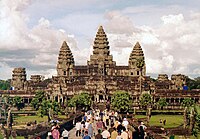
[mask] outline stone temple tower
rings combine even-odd
[[[140,71],[141,73],[141,75],[145,76],[146,74],[146,66],[145,61],[144,54],[140,45],[139,42],[137,42],[134,47],[130,55],[129,60],[129,71],[130,71],[129,75],[132,76],[136,76],[140,75]],[[138,59],[142,59],[144,61],[144,65],[141,69],[137,67],[137,65]]]
[[[107,36],[104,31],[103,27],[101,26],[100,26],[97,33],[94,41],[93,50],[93,55],[90,56],[90,61],[88,61],[89,71],[90,74],[97,75],[110,75],[112,74],[112,70],[111,69],[116,66],[116,62],[114,60],[113,62],[113,57],[114,56],[110,55],[109,44]]]
[[[71,76],[73,75],[73,71],[74,65],[75,64],[73,56],[71,51],[68,45],[67,45],[66,41],[64,41],[60,49],[58,60],[57,67],[57,75],[60,76]]]
[[[25,68],[20,68],[22,67],[18,68],[14,68],[12,76],[11,85],[13,88],[14,86],[14,90],[24,90],[24,86],[26,82],[26,72]]]

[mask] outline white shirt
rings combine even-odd
[[[81,128],[81,123],[79,122],[75,124],[77,125],[75,126],[76,130],[80,130]]]
[[[68,137],[69,136],[69,132],[66,130],[65,129],[62,133],[63,138],[64,137]]]
[[[129,123],[127,120],[125,120],[121,123],[126,127],[126,129]]]
[[[85,128],[88,129],[89,122],[85,122]]]
[[[109,134],[108,130],[104,130],[101,134],[103,138],[109,138],[110,136],[110,132]]]

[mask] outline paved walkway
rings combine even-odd
[[[82,139],[82,137],[76,137],[75,132],[76,134],[76,131],[75,126],[73,129],[69,131],[69,139]],[[95,139],[94,135],[92,138],[93,139]]]

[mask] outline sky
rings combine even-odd
[[[137,41],[140,43],[144,52],[147,71],[147,75],[157,78],[158,74],[168,74],[169,78],[173,74],[184,74],[192,78],[200,76],[200,1],[198,0],[109,0],[0,0],[0,79],[10,79],[12,76],[12,70],[16,67],[25,67],[28,79],[33,74],[38,74],[45,75],[46,79],[56,75],[56,67],[59,51],[63,41],[67,41],[69,46],[72,51],[75,61],[75,65],[86,65],[87,61],[92,53],[92,48],[94,39],[99,26],[102,25],[108,37],[111,54],[118,65],[128,65],[128,59],[133,47]]]

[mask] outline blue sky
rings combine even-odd
[[[14,67],[24,67],[27,69],[28,77],[32,74],[42,74],[48,77],[56,74],[56,66],[59,49],[63,41],[66,40],[72,50],[75,60],[75,65],[85,65],[92,51],[93,41],[97,30],[100,25],[103,25],[108,37],[110,44],[111,53],[118,65],[127,65],[130,53],[135,43],[139,41],[144,51],[147,68],[147,74],[155,76],[160,73],[165,73],[169,75],[180,73],[193,77],[200,76],[200,64],[197,59],[200,59],[200,51],[199,47],[200,43],[200,0],[108,0],[41,0],[0,0],[0,7],[0,79],[6,79],[11,78],[12,71]]]

